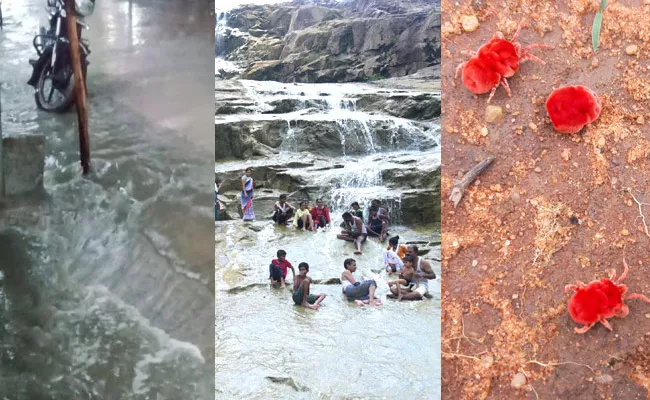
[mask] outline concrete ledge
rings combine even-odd
[[[45,154],[45,139],[44,135],[23,135],[19,136],[3,137],[0,154],[2,157],[2,165],[0,170],[4,187],[0,187],[0,197],[7,196],[12,196],[30,193],[40,191],[43,186],[43,178]]]

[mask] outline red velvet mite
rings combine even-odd
[[[501,32],[496,32],[491,40],[479,48],[478,52],[468,52],[473,57],[468,61],[460,64],[456,70],[455,80],[462,69],[462,82],[473,94],[483,94],[489,92],[488,104],[494,95],[499,85],[503,85],[508,95],[512,95],[506,78],[512,77],[519,69],[520,62],[531,60],[545,65],[544,61],[529,53],[534,48],[552,49],[552,46],[537,44],[530,45],[522,49],[521,44],[515,41],[526,21],[522,19],[511,41],[506,40]]]
[[[622,318],[628,315],[629,311],[628,307],[623,301],[636,298],[650,303],[650,298],[643,295],[634,293],[625,295],[627,291],[627,286],[621,283],[628,274],[629,268],[624,259],[624,271],[618,280],[615,280],[616,276],[616,272],[614,269],[610,270],[609,278],[603,278],[591,282],[587,285],[579,280],[576,284],[565,285],[565,293],[571,291],[575,292],[569,301],[568,306],[568,310],[571,317],[576,323],[584,324],[585,326],[581,328],[574,328],[576,333],[585,333],[598,322],[602,323],[605,327],[611,331],[612,327],[606,319],[614,317]]]
[[[550,117],[554,127],[558,132],[571,134],[579,132],[585,125],[589,124],[598,118],[602,109],[600,100],[597,94],[588,88],[583,86],[564,86],[552,91],[546,102],[546,108],[547,112]]]

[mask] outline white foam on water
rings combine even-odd
[[[45,164],[44,164],[46,168],[57,168],[59,167],[59,163],[57,159],[52,155],[47,155],[45,159]]]

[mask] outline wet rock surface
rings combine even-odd
[[[224,56],[244,68],[241,76],[246,79],[327,83],[337,82],[365,81],[409,75],[417,71],[440,63],[440,21],[439,6],[437,2],[420,1],[398,2],[387,0],[355,0],[344,4],[326,1],[304,4],[300,1],[275,5],[243,6],[218,15],[216,54]]]

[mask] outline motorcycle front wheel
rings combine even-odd
[[[75,89],[74,76],[71,70],[71,65],[67,64],[65,74],[70,77],[67,85],[65,89],[56,88],[53,81],[52,68],[49,58],[40,72],[34,95],[36,104],[39,109],[50,112],[64,113],[70,110],[75,103]],[[82,60],[82,73],[85,80],[86,74],[86,67]]]

